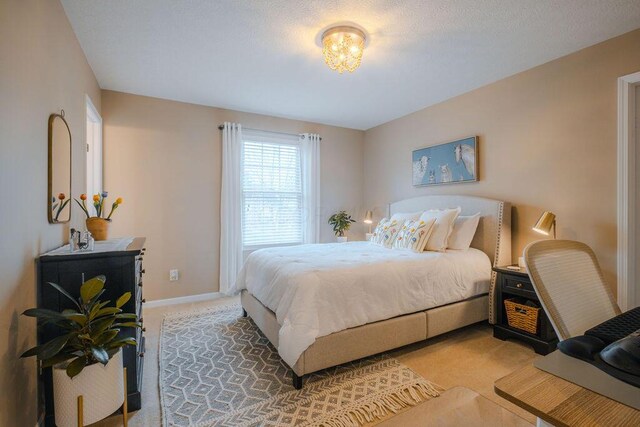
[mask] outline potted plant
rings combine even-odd
[[[345,211],[343,210],[333,215],[329,218],[328,222],[333,228],[334,233],[336,237],[337,242],[342,243],[346,242],[347,238],[344,234],[350,227],[351,224],[357,222],[351,218],[351,216]]]
[[[78,396],[83,396],[83,401],[87,403],[84,408],[84,423],[89,424],[109,416],[123,404],[125,397],[121,347],[128,345],[136,345],[136,339],[132,337],[118,337],[121,328],[141,328],[136,313],[123,313],[121,307],[129,301],[132,293],[128,292],[117,299],[114,306],[109,306],[110,301],[99,301],[104,291],[105,276],[98,276],[83,283],[80,289],[80,296],[77,300],[57,284],[49,283],[64,297],[73,303],[73,309],[66,309],[61,312],[38,308],[32,308],[25,311],[22,315],[38,318],[39,327],[52,324],[59,329],[60,334],[47,342],[27,350],[21,357],[29,357],[36,356],[42,368],[52,367],[54,395],[55,423],[60,427],[75,425],[77,420],[76,405]]]
[[[80,200],[74,199],[78,206],[82,209],[86,216],[86,227],[96,241],[107,240],[108,236],[108,226],[111,221],[111,217],[116,209],[123,203],[123,199],[119,196],[111,206],[111,210],[106,218],[104,217],[105,211],[104,206],[105,200],[108,196],[108,192],[104,191],[99,194],[93,195],[93,205],[95,212],[95,216],[91,216],[86,203],[87,195],[83,193],[80,197]]]

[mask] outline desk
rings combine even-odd
[[[496,381],[494,388],[498,395],[528,411],[544,421],[557,427],[566,426],[640,426],[640,411],[615,401],[539,369],[530,364]]]

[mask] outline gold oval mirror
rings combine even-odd
[[[64,110],[59,114],[54,114],[50,115],[48,125],[48,221],[52,224],[70,222],[71,202],[71,136],[69,128],[64,116]]]

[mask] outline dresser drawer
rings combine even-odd
[[[503,275],[502,286],[503,292],[512,292],[530,294],[535,298],[535,291],[531,283],[526,279],[516,276]]]

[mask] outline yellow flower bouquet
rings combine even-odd
[[[95,212],[94,216],[91,215],[87,204],[87,195],[83,193],[80,197],[80,200],[74,199],[77,204],[83,211],[87,217],[86,222],[87,229],[89,230],[96,241],[101,240],[106,240],[108,233],[108,225],[115,210],[123,203],[123,199],[119,196],[111,205],[111,209],[108,216],[104,217],[105,213],[105,200],[108,196],[108,191],[102,191],[101,193],[93,195],[92,199]]]

